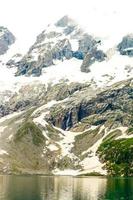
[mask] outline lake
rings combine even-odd
[[[52,176],[12,176],[0,175],[0,200],[133,200],[133,178],[116,178],[96,177],[78,177]]]

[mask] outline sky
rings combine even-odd
[[[67,14],[72,18],[76,19],[82,26],[86,28],[89,33],[98,36],[102,36],[104,37],[110,35],[115,36],[129,33],[133,32],[133,26],[132,24],[133,14],[132,10],[133,6],[133,0],[81,0],[83,1],[75,0],[0,0],[0,25],[7,27],[16,37],[18,42],[20,43],[21,48],[26,49],[34,42],[36,37],[41,31],[45,29],[46,25],[52,23],[50,22],[56,21],[62,17]]]

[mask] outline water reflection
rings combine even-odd
[[[10,176],[8,179],[8,188],[7,186],[8,199],[7,197],[3,200],[42,200],[41,196],[40,195],[41,192],[38,177],[36,176]]]
[[[133,199],[133,178],[126,179],[118,178],[109,178],[111,179],[96,177],[91,177],[79,178],[67,177],[37,176],[0,176],[0,200],[114,200],[121,199],[128,200]]]
[[[41,193],[42,199],[53,200],[94,200],[92,199],[96,200],[98,196],[104,196],[104,194],[106,190],[106,179],[94,178],[89,178],[89,180],[88,182],[88,178],[81,178],[63,177],[47,178],[47,180],[48,181],[44,182],[44,177],[40,178],[40,182],[39,184],[41,187]]]
[[[106,189],[107,179],[95,177],[92,177],[88,178],[78,178],[74,179],[74,199],[79,200],[94,200],[98,199],[103,198],[106,191]]]
[[[114,179],[109,179],[107,183],[107,188],[105,196],[106,199],[111,199],[111,200],[115,197],[116,200],[118,199],[127,200],[133,200],[133,178],[112,178]]]

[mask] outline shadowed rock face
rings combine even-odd
[[[46,92],[46,88],[45,85],[40,83],[36,84],[36,83],[29,85],[22,86],[18,93],[13,94],[5,91],[4,93],[1,93],[0,100],[0,117],[7,115],[16,111],[20,111],[25,110],[33,106],[38,106],[42,104],[46,103],[52,100],[60,101],[68,97],[77,91],[79,91],[88,86],[87,84],[74,83],[68,84],[64,82],[60,83],[59,83],[53,86],[49,85]],[[5,97],[9,97],[9,101],[5,102],[4,101]]]
[[[97,61],[100,62],[104,61],[106,57],[106,55],[103,51],[99,50],[94,50],[96,51],[93,51],[89,53],[86,54],[83,60],[83,62],[81,66],[81,71],[83,72],[87,72],[85,73],[90,72],[90,68],[89,67],[94,63]]]
[[[129,34],[131,35],[128,35],[124,37],[123,38],[121,42],[119,43],[117,47],[121,54],[124,55],[133,56],[133,34]]]
[[[117,127],[118,126],[128,126],[132,124],[132,118],[131,118],[133,111],[132,102],[133,96],[133,88],[129,81],[121,88],[115,88],[115,87],[110,90],[105,91],[96,95],[97,96],[90,99],[89,96],[89,92],[88,94],[86,89],[85,94],[81,93],[80,99],[78,98],[69,99],[68,102],[64,103],[64,105],[60,104],[51,110],[48,120],[56,126],[60,127],[65,130],[70,128],[74,126],[74,125],[79,122],[83,120],[82,119],[86,117],[90,117],[89,121],[90,125],[105,125]]]
[[[6,28],[4,27],[0,27],[0,55],[4,54],[8,50],[9,46],[10,45],[14,43],[15,42],[15,38],[13,34]]]

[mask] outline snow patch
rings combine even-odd
[[[116,139],[118,140],[119,139],[124,139],[133,138],[133,134],[129,135],[128,136],[126,132],[128,128],[129,127],[119,127],[118,129],[122,131],[122,135],[117,137]]]
[[[2,133],[5,129],[6,128],[8,127],[6,126],[1,126],[0,129],[0,133]]]
[[[46,147],[51,151],[57,151],[59,149],[55,144],[51,144],[48,146]]]
[[[9,142],[13,137],[13,134],[11,134],[8,138]]]
[[[6,154],[7,155],[8,155],[7,151],[0,149],[0,155]]]
[[[62,170],[62,171],[58,169],[54,169],[56,170],[53,170],[53,174],[55,175],[59,175],[70,176],[74,176],[78,175],[79,170],[74,170],[70,169]]]
[[[1,123],[12,118],[18,116],[16,115],[20,115],[25,111],[18,111],[20,112],[15,112],[13,113],[0,118],[0,123]]]

